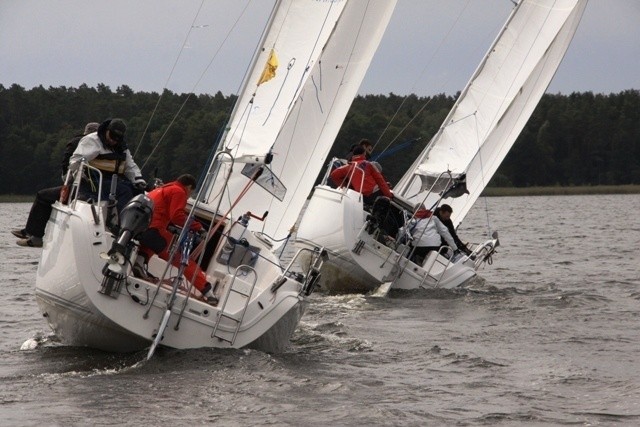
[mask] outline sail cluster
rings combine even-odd
[[[466,175],[466,182],[469,193],[446,202],[453,207],[453,220],[456,225],[462,220],[487,184],[510,149],[544,93],[557,69],[570,43],[586,6],[587,0],[522,0],[515,8],[502,30],[468,83],[442,125],[421,155],[398,183],[397,192],[415,202],[422,202],[435,181],[440,177],[441,182],[434,187],[435,192],[428,197],[427,203],[435,202],[450,176],[454,179]]]
[[[306,0],[286,0],[278,3],[237,103],[235,107],[222,143],[236,159],[254,158],[261,162],[265,157],[271,161],[264,168],[268,178],[258,185],[252,185],[233,209],[230,216],[236,217],[260,206],[259,216],[267,209],[269,214],[263,223],[253,221],[250,226],[277,239],[284,237],[295,223],[322,167],[391,17],[396,1],[376,0],[366,2],[341,0],[328,1]],[[249,181],[248,174],[242,174],[243,165],[222,164],[222,173],[231,175],[224,194],[239,194]],[[217,204],[216,196],[223,193],[219,179],[207,191],[207,203],[215,208]],[[226,212],[236,201],[224,196],[219,211]],[[274,182],[273,191],[269,191],[268,182]]]

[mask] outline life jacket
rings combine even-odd
[[[112,174],[123,175],[125,170],[126,164],[126,153],[123,151],[114,151],[110,153],[100,154],[93,160],[89,161],[89,165],[90,165],[108,174]]]
[[[126,143],[122,142],[112,147],[105,144],[107,127],[109,122],[105,121],[98,127],[97,135],[102,148],[100,153],[93,159],[89,161],[89,165],[93,166],[103,172],[103,176],[109,177],[114,174],[121,176],[123,176],[126,169],[126,152],[128,148]]]

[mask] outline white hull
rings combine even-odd
[[[364,230],[367,214],[364,210],[359,193],[351,190],[333,189],[326,186],[316,186],[297,232],[296,243],[301,247],[323,246],[329,253],[329,259],[323,264],[321,286],[331,292],[351,292],[372,291],[385,282],[392,282],[393,289],[443,288],[453,288],[461,285],[476,276],[476,270],[481,263],[464,256],[453,264],[445,257],[433,253],[428,257],[423,266],[415,264],[402,255],[403,247],[391,248],[375,240],[374,236]],[[496,243],[489,243],[491,250]]]
[[[161,320],[167,309],[167,303],[171,290],[170,286],[161,286],[155,299],[156,285],[130,276],[114,297],[100,293],[104,262],[99,253],[109,250],[113,238],[101,224],[94,224],[89,204],[78,201],[75,209],[56,204],[48,225],[36,282],[36,295],[40,308],[57,336],[66,344],[91,347],[108,351],[121,352],[136,351],[149,346],[158,330]],[[203,347],[238,348],[248,346],[267,351],[278,351],[285,348],[306,306],[301,292],[302,284],[289,278],[273,293],[270,286],[280,277],[280,268],[265,262],[259,263],[255,267],[259,280],[246,307],[245,315],[241,316],[245,299],[232,292],[224,309],[225,314],[242,319],[234,340],[233,335],[238,324],[223,316],[213,337],[213,333],[222,308],[212,306],[191,295],[189,299],[184,292],[179,292],[160,344],[174,348],[199,348]],[[217,292],[222,305],[233,276],[213,260],[206,274],[220,281]],[[238,276],[233,289],[249,289],[250,283],[238,283]],[[154,257],[151,267],[157,268],[164,262]]]

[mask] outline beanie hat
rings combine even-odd
[[[115,141],[122,142],[124,139],[124,135],[126,131],[126,126],[125,122],[121,119],[116,118],[112,119],[107,128],[111,135],[112,139],[117,140]]]

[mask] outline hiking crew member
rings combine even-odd
[[[363,201],[365,205],[371,205],[380,194],[393,199],[393,194],[389,187],[386,180],[380,171],[370,162],[366,160],[365,153],[365,149],[361,146],[354,147],[354,153],[349,164],[340,167],[331,172],[330,178],[336,186],[341,187],[346,186],[348,182],[350,187],[363,195]]]
[[[432,251],[438,251],[442,245],[443,239],[453,251],[457,250],[457,246],[453,238],[446,227],[437,216],[432,214],[430,210],[421,207],[415,214],[413,219],[408,223],[407,230],[411,235],[413,239],[412,244],[415,248],[413,253],[412,260],[418,264],[422,264],[428,253]]]
[[[451,219],[451,216],[453,211],[451,206],[447,204],[443,204],[435,209],[434,213],[447,228],[450,234],[455,242],[458,249],[467,255],[470,255],[471,253],[466,244],[462,242],[458,236],[455,228]],[[445,241],[443,237],[442,243],[443,245],[447,243]]]
[[[62,186],[40,189],[36,194],[36,198],[32,205],[25,227],[21,229],[15,229],[10,232],[19,239],[16,243],[21,246],[28,247],[42,247],[43,243],[42,239],[44,235],[46,226],[52,211],[52,206],[60,196]],[[64,181],[68,168],[69,158],[83,136],[97,131],[99,124],[94,122],[86,123],[83,135],[76,136],[67,143],[64,156],[62,163],[62,176]]]
[[[78,167],[80,161],[84,160],[102,172],[102,200],[108,200],[112,178],[115,174],[118,178],[116,190],[117,208],[119,213],[132,197],[146,188],[146,182],[142,177],[140,169],[136,164],[124,140],[127,125],[120,119],[105,120],[98,128],[97,132],[84,136],[71,156],[69,167],[73,170]],[[88,170],[81,183],[80,193],[83,198],[97,197],[99,181],[99,175],[94,171]]]

